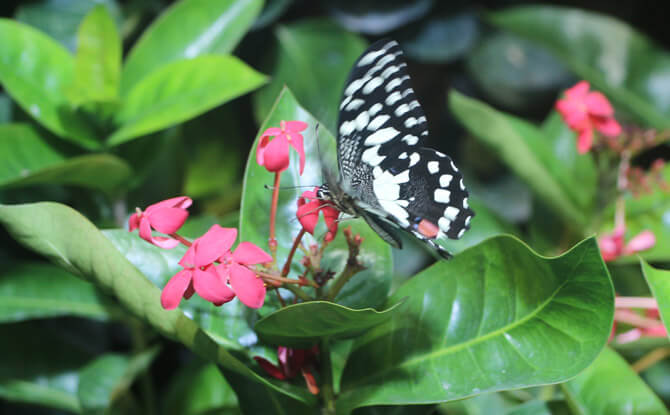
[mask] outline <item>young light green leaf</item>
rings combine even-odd
[[[95,226],[71,208],[57,203],[45,202],[10,206],[0,204],[0,221],[14,238],[27,247],[43,255],[74,274],[93,282],[111,294],[128,310],[166,336],[178,340],[197,354],[255,382],[260,382],[277,391],[302,402],[312,402],[315,398],[304,390],[296,387],[278,386],[257,374],[219,345],[195,322],[178,310],[164,310],[160,304],[160,290],[129,262]]]
[[[25,111],[56,135],[72,141],[77,144],[90,149],[98,148],[100,144],[88,126],[72,111],[67,100],[67,92],[74,80],[74,64],[72,56],[58,43],[35,29],[8,19],[0,19],[0,38],[3,42],[0,52],[0,83]]]
[[[489,14],[489,19],[493,24],[527,38],[546,47],[562,60],[579,76],[589,81],[617,104],[646,125],[661,129],[670,127],[670,103],[665,92],[670,85],[670,54],[650,39],[623,22],[608,16],[579,9],[550,6],[520,6]]]
[[[0,126],[0,187],[18,187],[39,184],[60,184],[78,186],[109,191],[113,191],[127,184],[133,173],[129,165],[123,160],[111,154],[92,154],[67,158],[49,146],[34,127],[26,124],[6,124]]]
[[[389,305],[407,296],[402,313],[396,313],[388,322],[374,328],[356,341],[343,375],[338,410],[343,414],[356,407],[373,405],[434,403],[454,400],[482,393],[559,382],[576,375],[594,360],[606,342],[611,330],[614,305],[613,287],[593,237],[582,242],[560,257],[548,258],[539,256],[515,238],[500,235],[462,252],[452,260],[439,262],[403,284],[389,300]]]
[[[670,332],[670,270],[659,269],[651,266],[641,258],[640,263],[642,268],[642,272],[650,288],[653,295],[657,301],[659,313],[667,331]]]
[[[131,50],[123,69],[122,80],[122,92],[125,96],[136,84],[148,75],[166,65],[184,59],[190,59],[207,54],[226,54],[231,52],[252,24],[263,6],[263,0],[181,0],[166,10],[142,35],[140,39]]]
[[[570,223],[580,226],[586,223],[587,214],[593,207],[589,205],[579,205],[576,198],[570,196],[582,183],[582,179],[574,177],[561,166],[561,160],[554,155],[550,140],[536,127],[526,121],[498,111],[483,103],[454,91],[449,94],[449,105],[452,112],[472,134],[496,150],[504,162],[519,176],[545,201]],[[582,198],[582,202],[593,203],[592,198],[587,201]]]
[[[632,369],[626,361],[614,351],[607,346],[598,357],[593,364],[573,379],[561,385],[571,408],[575,414],[593,415],[634,414],[665,415],[669,413],[661,401],[636,373]]]
[[[87,102],[109,102],[118,99],[121,62],[121,42],[115,22],[105,6],[99,4],[88,14],[81,24],[78,32],[77,43],[77,49],[74,65],[74,83],[68,92],[72,103],[75,107]]]
[[[356,310],[326,301],[314,301],[286,306],[266,316],[257,322],[254,328],[263,341],[274,345],[301,348],[308,348],[318,343],[321,338],[338,339],[344,339],[357,336],[371,328],[388,320],[401,306],[397,304],[380,312],[370,308],[360,310]]]
[[[258,121],[263,121],[271,109],[277,96],[285,85],[289,87],[301,104],[331,131],[336,131],[339,102],[345,82],[352,65],[366,47],[365,41],[360,37],[347,31],[327,20],[310,20],[287,26],[281,26],[275,31],[279,42],[279,56],[274,71],[271,83],[254,95],[254,112]]]
[[[145,134],[163,129],[194,117],[204,112],[257,88],[265,82],[265,77],[235,57],[231,56],[204,55],[193,59],[177,61],[164,66],[145,77],[130,90],[123,99],[122,106],[116,116],[116,121],[121,127],[108,138],[109,145],[116,145]]]

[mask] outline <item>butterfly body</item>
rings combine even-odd
[[[436,243],[435,239],[447,237],[457,239],[467,230],[474,213],[468,206],[467,193],[460,172],[448,156],[433,149],[422,147],[421,143],[428,134],[426,118],[414,94],[399,45],[394,41],[382,40],[369,47],[354,65],[344,89],[340,107],[337,147],[339,176],[326,175],[326,182],[317,193],[318,197],[331,203],[342,212],[363,218],[382,238],[395,247],[402,247],[396,231],[400,229],[410,233],[447,259],[450,254]]]

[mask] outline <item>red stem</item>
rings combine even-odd
[[[271,209],[270,216],[270,223],[269,246],[273,260],[274,263],[276,260],[277,242],[275,238],[275,229],[276,215],[278,202],[279,192],[279,188],[281,172],[276,172],[273,190]]]
[[[186,246],[189,247],[193,244],[192,243],[186,239],[182,237],[176,233],[171,233],[173,234],[169,234],[169,236],[177,240]]]
[[[291,265],[295,252],[301,241],[301,240],[305,233],[305,229],[303,227],[299,233],[294,240],[294,242],[286,261],[282,270],[281,277],[285,277],[289,274]]]

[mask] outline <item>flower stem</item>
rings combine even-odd
[[[653,328],[657,326],[662,323],[658,320],[642,316],[634,312],[627,310],[619,309],[614,312],[614,319],[618,322],[629,324],[636,327],[645,328]]]
[[[321,389],[321,396],[323,400],[323,410],[322,414],[327,415],[336,415],[335,404],[335,398],[333,386],[333,376],[329,342],[327,337],[320,342],[320,357],[321,379],[322,384]]]
[[[304,301],[312,301],[313,299],[304,291],[298,287],[296,287],[292,285],[286,285],[282,287],[290,291],[297,297]]]
[[[670,347],[661,347],[653,350],[647,354],[631,365],[633,370],[637,373],[641,372],[652,366],[662,360],[670,356]]]
[[[270,217],[269,245],[269,249],[270,249],[273,260],[273,265],[276,261],[277,243],[275,236],[275,228],[277,207],[278,203],[279,191],[281,172],[276,172],[275,176],[272,199]]]
[[[303,227],[299,233],[294,240],[294,242],[283,268],[281,274],[282,277],[286,277],[289,273],[294,254],[301,241],[301,240],[305,233],[305,229]]]
[[[186,239],[176,233],[171,233],[173,234],[169,234],[169,236],[177,240],[186,246],[189,247],[193,244],[192,243]]]
[[[325,299],[329,301],[333,301],[347,282],[357,273],[363,269],[362,267],[351,266],[347,265],[347,266],[335,279],[332,286],[328,291],[326,295]]]
[[[616,297],[615,302],[615,308],[636,308],[653,309],[657,309],[658,305],[655,299],[651,297]]]

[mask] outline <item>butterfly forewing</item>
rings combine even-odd
[[[428,135],[426,118],[414,94],[399,45],[395,41],[383,40],[372,45],[355,63],[344,89],[340,110],[337,145],[340,174],[339,182],[336,186],[351,199],[352,209],[362,216],[375,228],[390,232],[388,224],[393,224],[421,239],[444,256],[449,254],[432,240],[445,236],[455,239],[460,238],[467,228],[474,213],[470,210],[461,174],[448,156],[429,148],[422,147],[422,139]],[[383,238],[391,243],[390,238]]]

